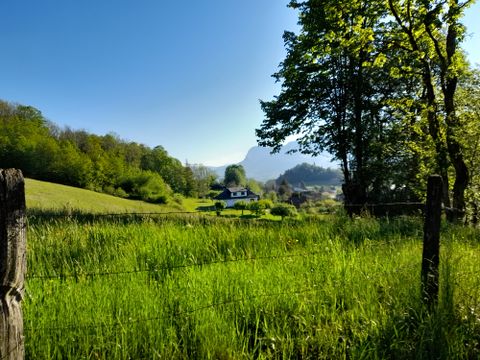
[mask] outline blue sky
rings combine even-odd
[[[152,146],[161,145],[173,156],[184,162],[220,165],[242,160],[248,149],[256,144],[254,130],[263,119],[258,100],[271,98],[280,90],[271,77],[284,57],[283,30],[296,30],[296,12],[286,7],[288,0],[197,0],[175,1],[145,0],[4,0],[0,5],[0,42],[2,46],[0,61],[0,99],[35,106],[49,119],[57,124],[98,134],[117,133],[121,138]],[[480,2],[469,9],[466,18],[469,33],[475,34],[465,43],[472,63],[480,63]]]

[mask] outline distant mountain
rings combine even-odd
[[[244,167],[248,178],[253,178],[260,181],[265,181],[276,178],[287,170],[303,163],[313,164],[320,167],[327,168],[338,168],[338,165],[332,162],[330,154],[326,153],[315,157],[299,153],[285,154],[290,150],[298,148],[297,142],[290,142],[282,147],[281,152],[274,154],[270,154],[272,148],[268,148],[256,146],[251,148],[248,152],[244,160],[238,163]],[[225,169],[229,164],[223,166],[210,168],[221,178],[223,178]]]

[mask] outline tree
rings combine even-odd
[[[207,197],[210,191],[210,186],[215,182],[217,178],[216,174],[206,167],[202,165],[198,165],[186,164],[192,170],[194,179],[196,184],[196,191],[199,197]]]
[[[469,221],[474,224],[479,223],[480,191],[480,138],[479,134],[480,124],[480,68],[462,74],[459,80],[459,88],[456,94],[456,108],[458,112],[459,121],[461,122],[461,132],[458,138],[461,139],[464,152],[465,161],[469,170],[469,175],[470,181],[467,189],[468,201],[466,205],[467,209],[467,216]]]
[[[225,170],[224,181],[224,185],[228,187],[239,186],[245,186],[247,182],[245,171],[242,165],[239,165],[235,164],[233,165],[229,165]]]
[[[238,201],[234,203],[234,208],[237,210],[241,210],[242,214],[241,212],[242,217],[244,214],[244,210],[247,209],[248,205],[248,203],[244,201]]]
[[[270,211],[270,214],[277,216],[281,216],[282,220],[286,217],[294,216],[297,213],[295,207],[292,205],[283,203],[279,203],[272,207]]]
[[[265,214],[265,210],[270,208],[272,205],[271,201],[267,200],[260,200],[258,201],[254,201],[249,203],[248,205],[248,209],[257,216],[260,216]]]
[[[250,178],[251,179],[247,179],[246,186],[246,187],[254,193],[258,195],[262,196],[263,192],[263,184],[258,181],[254,179]]]
[[[214,205],[217,216],[220,216],[222,210],[225,209],[226,205],[225,202],[221,201],[216,201]]]
[[[389,109],[387,97],[403,84],[398,81],[391,81],[384,65],[386,57],[381,51],[383,42],[385,7],[378,1],[354,1],[342,2],[330,0],[291,1],[289,6],[300,11],[299,22],[302,27],[299,35],[289,32],[284,34],[287,55],[274,77],[283,84],[281,93],[271,101],[260,101],[266,118],[256,132],[260,146],[272,146],[277,152],[286,138],[291,135],[299,136],[299,151],[315,155],[326,149],[340,162],[344,180],[343,190],[347,203],[365,203],[375,191],[368,192],[374,186],[382,186],[390,180],[377,175],[387,173],[378,170],[379,166],[402,160],[401,156],[386,150],[385,139],[393,138],[400,129],[394,125],[397,119]],[[370,146],[374,142],[378,146]]]
[[[340,162],[344,178],[343,190],[346,203],[362,203],[388,199],[392,189],[401,189],[395,196],[411,197],[422,180],[416,176],[422,169],[439,172],[445,178],[444,201],[449,204],[448,176],[450,168],[454,168],[453,207],[463,210],[465,203],[464,194],[469,178],[459,135],[461,124],[456,111],[454,99],[459,77],[465,68],[459,48],[464,32],[460,19],[466,6],[471,2],[448,1],[396,0],[348,1],[318,0],[298,1],[292,0],[289,6],[299,11],[301,30],[299,35],[287,31],[284,36],[287,55],[274,77],[282,83],[282,91],[273,100],[260,102],[266,118],[256,131],[260,145],[271,146],[277,151],[287,136],[299,135],[300,151],[315,154],[327,149]]]
[[[464,38],[465,29],[460,20],[466,7],[474,1],[468,0],[462,3],[457,0],[448,1],[438,0],[429,1],[417,0],[398,1],[394,0],[388,0],[388,8],[391,16],[394,20],[394,24],[391,29],[391,44],[399,49],[402,57],[410,60],[409,65],[417,68],[421,74],[424,109],[428,123],[428,132],[435,144],[436,156],[436,169],[442,176],[444,180],[444,188],[443,201],[448,207],[450,203],[448,179],[448,168],[452,164],[455,174],[455,180],[453,186],[453,207],[457,209],[462,213],[465,208],[465,193],[469,180],[468,168],[464,158],[462,144],[458,139],[461,123],[456,110],[455,97],[459,78],[466,67],[459,50],[459,46]]]
[[[284,178],[289,183],[300,187],[307,185],[316,185],[320,184],[329,185],[340,185],[342,181],[342,174],[340,170],[330,168],[326,169],[307,163],[303,163],[287,170],[277,178],[276,183],[279,185]]]

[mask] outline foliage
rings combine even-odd
[[[253,201],[248,204],[248,209],[257,216],[259,216],[264,215],[266,210],[272,207],[272,203],[270,200],[262,199],[263,200]]]
[[[296,213],[296,208],[292,205],[284,203],[278,203],[273,206],[270,211],[270,214],[277,216],[281,216],[282,220],[286,217],[288,217],[295,216],[297,212]]]
[[[226,203],[223,201],[216,201],[214,205],[217,215],[220,215],[222,210],[226,208]]]
[[[299,33],[285,32],[284,38],[287,54],[274,78],[282,84],[280,94],[270,101],[260,101],[266,118],[256,132],[260,146],[272,146],[277,152],[286,138],[292,135],[299,136],[300,152],[315,154],[327,149],[340,163],[344,180],[343,191],[346,203],[356,203],[416,200],[425,184],[425,174],[440,173],[445,180],[444,201],[448,206],[451,192],[454,207],[461,210],[465,207],[464,195],[469,179],[468,168],[464,158],[464,145],[460,139],[463,124],[457,114],[455,95],[460,78],[467,68],[460,46],[465,34],[461,19],[464,10],[470,2],[409,0],[405,2],[395,0],[362,2],[358,1],[341,2],[329,0],[292,1],[289,6],[299,11]],[[449,186],[449,172],[454,174],[454,186]]]
[[[459,137],[462,143],[465,161],[469,170],[469,176],[470,180],[467,192],[468,203],[467,204],[467,220],[476,225],[479,221],[480,195],[480,138],[479,134],[480,124],[480,68],[477,68],[469,72],[464,73],[459,82],[459,88],[456,95],[456,105],[461,126]]]
[[[217,179],[217,175],[207,167],[202,165],[196,165],[186,164],[191,170],[193,174],[193,177],[195,181],[195,191],[197,196],[201,198],[205,198],[209,197],[211,186],[215,183]]]
[[[260,182],[254,179],[247,179],[246,187],[254,193],[260,196],[264,195],[263,194],[263,184]]]
[[[286,171],[276,179],[276,182],[279,186],[284,178],[289,184],[297,186],[303,183],[306,185],[340,185],[342,181],[342,175],[340,170],[330,168],[326,169],[307,163],[302,163]]]
[[[242,212],[242,216],[244,214],[244,210],[248,208],[248,203],[242,200],[239,201],[236,201],[234,204],[234,209],[243,211]]]
[[[282,178],[280,184],[277,189],[277,191],[278,197],[280,201],[287,201],[290,197],[292,195],[292,191],[291,187],[286,178]]]
[[[245,171],[242,165],[234,164],[233,165],[229,165],[225,170],[224,180],[224,184],[226,187],[245,186],[246,186],[247,182]]]
[[[144,171],[135,176],[127,178],[122,184],[122,188],[126,189],[130,193],[132,198],[136,198],[155,203],[166,203],[171,193],[170,188],[166,185],[161,176],[154,172]]]
[[[12,104],[0,100],[0,167],[13,167],[21,169],[26,177],[75,186],[123,197],[142,198],[151,201],[166,201],[170,193],[170,189],[186,196],[193,196],[205,192],[210,180],[197,177],[189,167],[184,167],[178,160],[173,158],[160,146],[151,149],[143,145],[122,140],[113,134],[98,136],[82,131],[76,131],[69,128],[61,129],[46,120],[39,110],[32,107]]]

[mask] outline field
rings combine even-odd
[[[125,213],[140,212],[144,213],[151,212],[164,212],[184,210],[179,204],[163,205],[158,205],[145,202],[125,199],[74,187],[57,184],[31,179],[25,179],[26,195],[26,202],[29,209],[36,211],[44,211],[67,212],[77,211],[88,213]]]
[[[479,231],[444,226],[442,233],[440,300],[435,312],[423,308],[420,296],[420,279],[422,220],[413,218],[379,220],[368,218],[351,220],[341,215],[321,218],[314,217],[280,222],[218,218],[198,215],[164,215],[139,218],[123,217],[93,220],[81,217],[52,218],[31,217],[28,232],[28,271],[24,304],[26,357],[33,359],[69,358],[92,359],[287,359],[295,358],[323,359],[464,359],[478,358],[480,354],[480,276],[478,272]]]

